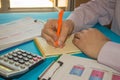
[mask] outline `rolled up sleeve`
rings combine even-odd
[[[120,44],[113,42],[110,41],[106,43],[102,48],[98,56],[98,62],[108,66],[120,72]]]
[[[67,19],[69,19],[73,21],[75,25],[74,31],[72,32],[76,32],[82,30],[80,29],[88,28],[93,26],[97,23],[99,22],[101,25],[105,25],[110,23],[112,19],[113,15],[114,8],[115,2],[115,0],[92,0],[87,3],[83,4],[82,3],[79,7],[75,8],[75,9]]]

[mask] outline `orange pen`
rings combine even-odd
[[[62,24],[62,19],[64,11],[62,9],[59,13],[58,18],[58,22],[57,33],[56,33],[58,38],[59,38],[61,30]],[[57,46],[58,46],[58,41],[55,41],[54,45]]]

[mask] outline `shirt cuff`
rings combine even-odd
[[[106,43],[105,44],[102,48],[98,56],[98,62],[108,66],[120,72],[120,49],[119,51],[120,47],[120,44],[118,43],[113,42],[109,41]]]

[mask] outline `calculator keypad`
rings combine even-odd
[[[43,57],[39,56],[40,55],[33,54],[29,52],[28,52],[18,49],[15,50],[6,54],[2,56],[0,56],[0,60],[2,60],[4,62],[9,64],[10,65],[14,66],[15,67],[19,67],[20,69],[24,69],[28,67],[31,67],[35,64],[41,61],[43,61]]]

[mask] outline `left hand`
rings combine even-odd
[[[88,28],[88,29],[80,31],[81,32],[76,33],[74,37],[73,42],[77,47],[87,55],[92,58],[97,59],[99,53],[104,44],[108,41],[109,41],[109,39],[101,33],[101,32],[94,28]]]

